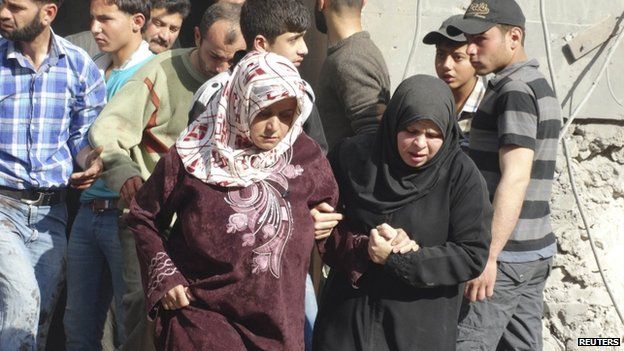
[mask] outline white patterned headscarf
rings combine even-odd
[[[176,143],[177,150],[187,172],[206,183],[227,187],[245,187],[262,180],[288,163],[291,153],[290,149],[301,132],[303,124],[308,117],[313,107],[313,93],[308,83],[301,78],[295,66],[287,59],[276,54],[251,51],[233,69],[232,74],[223,73],[212,79],[223,81],[223,87],[210,98],[206,111],[202,114],[181,134]],[[293,97],[297,99],[297,110],[291,127],[283,139],[271,150],[263,150],[256,147],[250,137],[250,124],[261,110],[280,100]]]

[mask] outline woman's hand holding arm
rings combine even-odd
[[[315,235],[315,239],[318,240],[326,238],[330,235],[335,226],[343,219],[343,215],[339,213],[336,213],[334,208],[327,203],[323,202],[314,207],[310,212],[311,215],[314,222]]]
[[[188,288],[180,284],[173,288],[168,291],[160,300],[163,307],[167,310],[173,310],[183,308],[189,305],[191,299],[189,293]]]
[[[409,235],[401,228],[394,228],[387,224],[383,223],[376,228],[381,236],[387,240],[391,240],[392,252],[395,253],[405,254],[411,251],[417,251],[419,247],[415,241],[411,239]]]
[[[371,229],[369,237],[368,249],[368,253],[372,261],[375,263],[383,265],[392,251],[392,247],[389,240],[381,236],[378,229]]]

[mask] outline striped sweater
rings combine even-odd
[[[470,155],[486,180],[492,200],[501,177],[499,165],[499,147],[506,145],[514,145],[534,150],[531,177],[518,222],[498,260],[517,262],[533,260],[554,255],[556,251],[556,240],[551,227],[549,202],[552,188],[556,159],[559,132],[561,127],[561,112],[558,101],[545,78],[538,70],[538,64],[536,59],[512,64],[501,71],[490,81],[486,93],[472,122],[470,137]]]
[[[175,142],[180,133],[187,127],[189,113],[194,92],[209,78],[203,75],[192,66],[189,56],[193,49],[178,49],[167,51],[155,57],[141,68],[117,93],[105,107],[96,121],[92,126],[89,135],[92,146],[104,146],[102,157],[105,167],[102,178],[110,189],[119,192],[125,181],[134,176],[141,176],[144,180],[148,178],[160,158]]]

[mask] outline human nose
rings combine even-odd
[[[2,1],[0,1],[0,19],[5,19],[9,18],[9,11],[8,11],[6,6],[4,5]]]
[[[220,61],[217,66],[216,69],[217,72],[220,73],[225,71],[230,68],[230,63],[227,61]]]
[[[302,40],[302,43],[300,48],[299,53],[301,56],[304,56],[308,54],[308,48],[305,42],[305,41]]]
[[[447,55],[443,63],[443,68],[446,70],[451,70],[454,62],[452,57],[450,56],[452,55]]]
[[[266,130],[270,132],[272,132],[276,130],[276,127],[279,122],[279,120],[277,116],[272,116],[266,120]]]
[[[414,137],[414,141],[413,142],[417,147],[421,149],[425,147],[426,145],[426,138],[424,134],[419,134]]]
[[[92,20],[91,23],[90,30],[93,34],[97,34],[101,32],[101,27],[98,21],[96,20]]]
[[[161,30],[159,33],[160,39],[165,42],[169,43],[170,35],[170,33],[168,29],[164,29],[166,30]]]
[[[477,49],[477,48],[476,44],[472,43],[469,43],[466,50],[466,53],[471,56],[474,55],[476,55]]]

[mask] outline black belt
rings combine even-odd
[[[95,212],[100,213],[105,211],[114,210],[118,210],[119,201],[118,198],[110,199],[99,199],[97,198],[83,204]]]
[[[49,206],[64,202],[67,196],[67,189],[49,189],[33,188],[20,190],[4,187],[0,187],[0,194],[7,196],[33,206]]]

